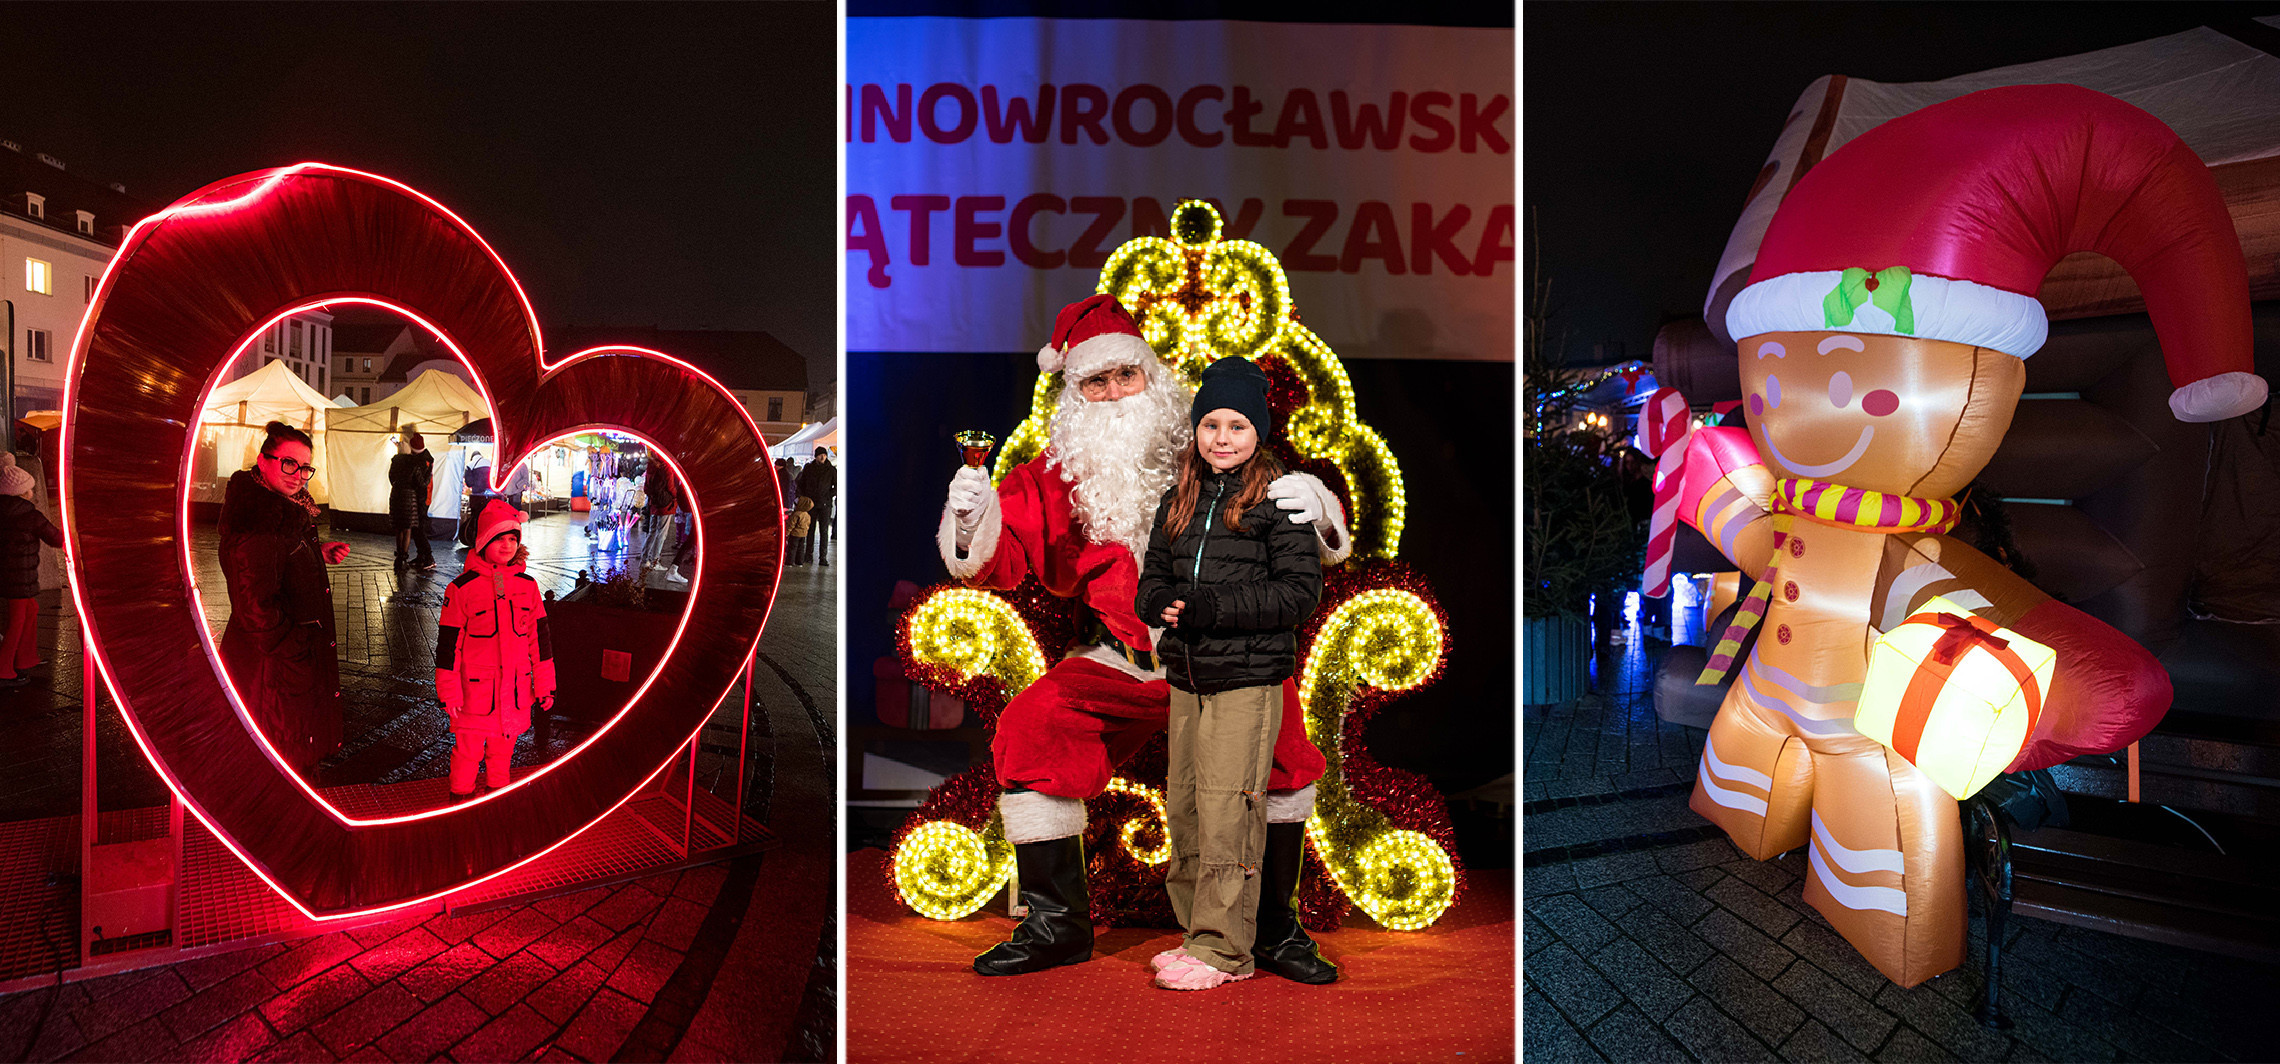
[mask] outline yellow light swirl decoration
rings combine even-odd
[[[1133,795],[1147,802],[1154,812],[1156,823],[1151,825],[1137,818],[1128,820],[1121,826],[1120,835],[1125,849],[1139,862],[1149,865],[1161,865],[1168,861],[1172,854],[1163,791],[1116,776],[1107,785],[1107,791]],[[1137,840],[1138,833],[1152,827],[1157,831],[1162,840],[1161,844],[1153,848],[1142,847]]]
[[[1272,252],[1255,242],[1223,240],[1221,216],[1210,203],[1189,199],[1172,210],[1172,238],[1142,237],[1123,244],[1105,262],[1097,292],[1112,294],[1134,315],[1151,347],[1189,386],[1212,360],[1237,355],[1255,360],[1277,355],[1306,388],[1308,397],[1290,416],[1283,436],[1301,456],[1335,464],[1349,487],[1349,527],[1360,559],[1397,557],[1406,508],[1399,465],[1378,434],[1355,416],[1353,388],[1332,348],[1300,323],[1284,272]],[[1040,374],[1033,388],[1031,413],[1000,448],[993,470],[994,480],[1043,451],[1060,390],[1059,374]]]
[[[1298,687],[1310,738],[1329,762],[1317,786],[1316,810],[1308,822],[1308,835],[1339,889],[1381,925],[1394,930],[1418,930],[1436,921],[1453,900],[1457,878],[1453,863],[1437,842],[1418,832],[1394,828],[1381,812],[1353,798],[1345,786],[1342,740],[1344,714],[1356,690],[1366,687],[1395,691],[1410,689],[1433,675],[1444,650],[1442,627],[1432,608],[1419,596],[1399,589],[1373,589],[1343,602],[1322,626],[1308,652]]]
[[[892,857],[893,879],[904,901],[920,914],[935,920],[958,920],[980,909],[1013,874],[1013,849],[1004,839],[999,820],[994,816],[981,834],[950,820],[929,821],[912,830]]]
[[[954,669],[966,680],[983,673],[1001,680],[1009,697],[1042,676],[1048,666],[1031,628],[1008,601],[986,591],[952,587],[933,593],[911,612],[908,624],[909,640],[913,658],[921,663]]]

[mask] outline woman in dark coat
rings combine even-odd
[[[271,422],[255,468],[236,473],[228,484],[221,519],[221,562],[233,609],[220,646],[230,677],[261,732],[288,765],[305,775],[340,745],[342,726],[338,661],[326,564],[346,560],[348,544],[319,542],[316,532],[317,509],[305,486],[314,473],[309,435],[278,422]]]

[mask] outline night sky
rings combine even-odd
[[[807,358],[814,382],[835,378],[835,11],[829,2],[683,5],[0,5],[8,31],[0,136],[63,159],[73,171],[160,206],[219,177],[312,159],[368,170],[408,182],[461,214],[498,250],[528,289],[544,326],[618,325],[767,330]]]
[[[2280,13],[2280,4],[1722,4],[1528,3],[1522,11],[1523,201],[1540,223],[1542,271],[1551,279],[1555,315],[1547,336],[1568,330],[1572,363],[1589,363],[1596,343],[1621,341],[1627,358],[1648,358],[1657,327],[1674,316],[1699,317],[1717,261],[1750,187],[1791,107],[1812,79],[1832,73],[1885,82],[1925,81],[2121,45],[2228,20]]]

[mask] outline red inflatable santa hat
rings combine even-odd
[[[1807,173],[1784,201],[1763,242],[1748,285],[1730,305],[1726,323],[1736,339],[1768,332],[1832,330],[1916,336],[1989,348],[2024,358],[2038,350],[2047,337],[2047,315],[2034,297],[2055,262],[2074,251],[2098,251],[2124,266],[2143,293],[2174,386],[2171,410],[2183,422],[2214,422],[2255,410],[2267,399],[2267,383],[2253,372],[2248,286],[2240,245],[2220,194],[2200,159],[2162,121],[2120,100],[2074,85],[2033,85],[1982,90],[1896,118],[1858,137]]]
[[[1066,306],[1058,313],[1051,341],[1038,351],[1038,366],[1044,373],[1066,372],[1070,379],[1082,379],[1106,369],[1123,365],[1146,365],[1156,358],[1135,321],[1112,295],[1100,294]]]

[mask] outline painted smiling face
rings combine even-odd
[[[1950,342],[1880,334],[1821,331],[1762,333],[1739,342],[1740,373],[1751,436],[1770,467],[1784,475],[1829,481],[1847,486],[1924,497],[1948,497],[1965,488],[1983,467],[2004,438],[2024,387],[2024,360],[2000,351]]]

